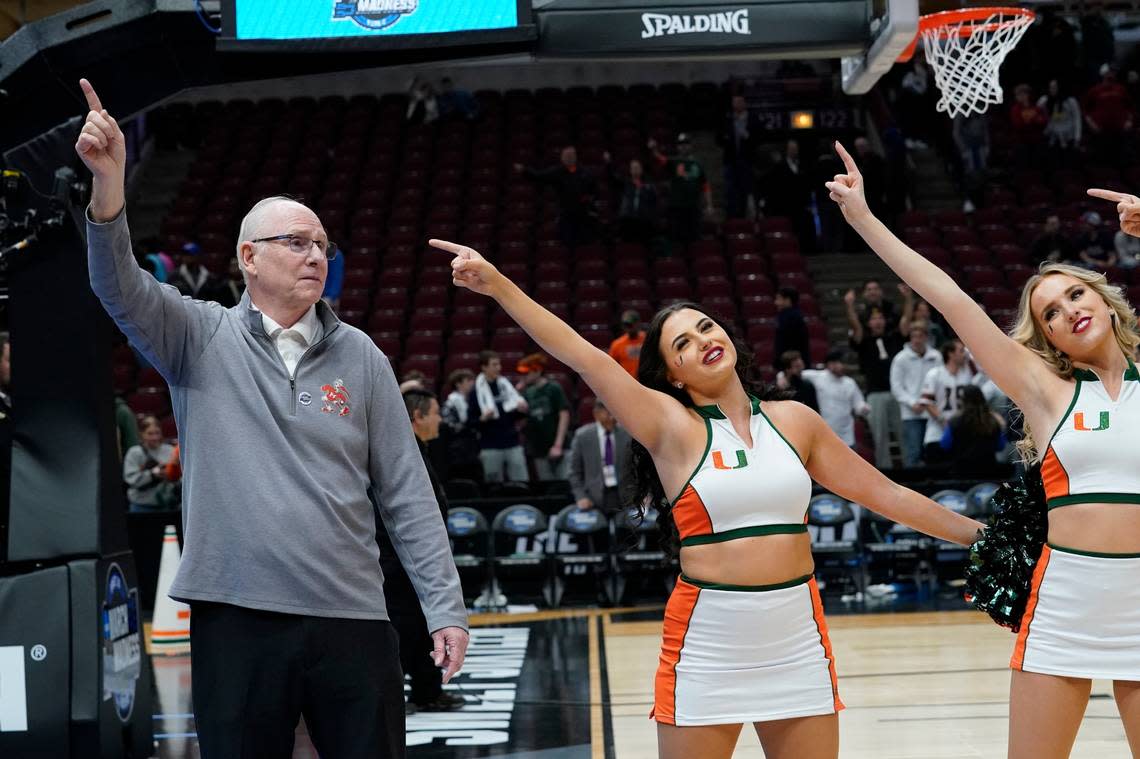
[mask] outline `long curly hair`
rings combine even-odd
[[[1132,357],[1140,340],[1137,330],[1137,316],[1121,287],[1110,284],[1103,274],[1069,264],[1045,262],[1025,284],[1021,293],[1016,320],[1008,333],[1011,338],[1026,347],[1040,358],[1062,379],[1072,379],[1074,369],[1071,358],[1053,347],[1044,331],[1033,316],[1031,302],[1032,294],[1046,277],[1063,274],[1077,279],[1099,295],[1108,306],[1113,317],[1113,333],[1119,347],[1126,356]],[[1038,453],[1037,442],[1027,424],[1023,424],[1024,437],[1017,444],[1018,453],[1027,464],[1035,461]]]
[[[639,359],[638,379],[641,384],[674,398],[684,406],[691,408],[696,407],[689,393],[676,387],[668,381],[668,366],[662,353],[660,344],[663,325],[670,317],[680,311],[690,309],[705,314],[726,332],[737,353],[736,371],[746,392],[763,400],[779,400],[791,398],[792,394],[763,381],[755,364],[753,352],[737,337],[734,330],[728,322],[693,302],[682,301],[665,306],[656,313],[649,325]],[[679,552],[680,544],[679,535],[672,514],[672,502],[665,491],[650,453],[641,443],[633,440],[631,448],[633,495],[642,517],[650,507],[659,511],[657,523],[663,535],[663,548],[669,555],[676,556]]]

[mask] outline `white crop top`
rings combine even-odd
[[[758,535],[806,532],[806,515],[812,491],[812,482],[798,454],[761,410],[759,400],[752,396],[750,427],[753,444],[751,450],[737,433],[724,413],[716,406],[696,407],[696,411],[705,419],[708,437],[705,453],[690,479],[673,503],[673,516],[683,546],[717,542]]]
[[[1096,373],[1086,369],[1076,369],[1073,374],[1076,383],[1071,404],[1055,431],[1042,461],[1041,474],[1049,509],[1077,503],[1121,503],[1140,504],[1140,460],[1136,457],[1140,444],[1140,374],[1130,360],[1117,399],[1112,401]]]

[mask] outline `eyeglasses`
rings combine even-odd
[[[287,234],[273,236],[254,239],[249,241],[254,243],[265,242],[283,242],[291,252],[297,255],[307,255],[314,244],[318,249],[329,260],[335,259],[339,250],[333,241],[322,241],[299,235]]]

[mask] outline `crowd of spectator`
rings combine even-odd
[[[1140,108],[1140,73],[1132,63],[1120,65],[1112,26],[1100,9],[1089,6],[1076,18],[1068,18],[1047,7],[1038,10],[1038,23],[1033,24],[1002,64],[1000,74],[1006,104],[992,107],[984,114],[959,115],[949,120],[934,107],[939,94],[931,69],[921,54],[883,80],[882,90],[891,106],[884,136],[899,128],[908,149],[936,148],[944,154],[965,195],[964,210],[970,212],[984,205],[984,190],[996,173],[1024,171],[1044,172],[1071,171],[1090,161],[1115,166],[1130,165],[1137,157],[1134,147],[1135,121]]]
[[[1140,241],[1119,230],[1107,228],[1101,215],[1094,211],[1086,211],[1071,226],[1071,232],[1067,233],[1057,212],[1046,215],[1041,234],[1034,240],[1030,249],[1030,256],[1034,264],[1045,262],[1063,262],[1103,272],[1116,268],[1132,269],[1140,265]]]
[[[849,446],[865,445],[879,467],[948,465],[960,451],[978,452],[964,438],[989,426],[976,413],[963,429],[952,421],[964,413],[968,387],[988,386],[930,307],[901,287],[897,303],[887,298],[879,281],[872,279],[843,299],[850,343],[827,352],[812,341],[795,287],[777,288],[772,352],[780,372],[778,379],[799,400],[817,410]],[[983,183],[994,157],[991,121],[1004,118],[1013,137],[1015,162],[1038,167],[1070,167],[1084,151],[1112,150],[1112,140],[1132,130],[1140,77],[1120,76],[1108,60],[1092,69],[1098,82],[1082,89],[1082,72],[1053,73],[1050,79],[1030,78],[1012,87],[1008,105],[983,115],[949,121],[934,111],[935,87],[931,70],[918,56],[902,75],[892,106],[899,123],[886,125],[878,144],[858,135],[850,144],[864,177],[869,206],[888,221],[910,205],[904,175],[907,152],[949,138],[966,176]],[[626,151],[620,164],[599,149],[582,151],[592,163],[584,164],[575,144],[562,144],[552,165],[506,164],[556,198],[558,237],[568,250],[596,242],[633,241],[665,256],[707,234],[714,209],[708,170],[694,154],[692,134],[681,131],[668,148],[651,138]],[[476,365],[452,371],[444,383],[441,439],[433,445],[446,465],[446,477],[487,483],[572,480],[576,414],[561,376],[548,377],[549,358],[536,353],[507,368],[493,351],[483,351]],[[715,136],[723,155],[725,216],[732,219],[780,216],[790,220],[801,252],[852,249],[849,233],[831,203],[821,203],[817,188],[838,169],[828,144],[772,139],[742,95],[728,97],[728,109]],[[1089,212],[1076,225],[1052,215],[1031,250],[1032,259],[1068,261],[1099,269],[1136,266],[1140,243],[1121,234],[1115,240],[1095,213]],[[241,296],[241,272],[202,256],[195,243],[188,243],[173,256],[159,251],[146,256],[142,264],[187,295],[233,305]],[[481,119],[477,99],[444,80],[412,83],[405,116],[413,123]],[[624,311],[609,354],[635,376],[644,334],[638,312]],[[332,261],[325,299],[336,306],[343,271]],[[1063,21],[1047,21],[1054,44],[1064,44]],[[845,373],[853,358],[862,377],[858,383]],[[422,384],[422,378],[408,374],[404,388]],[[983,396],[999,407],[991,388]]]
[[[647,141],[643,157],[632,157],[624,167],[616,166],[609,152],[603,153],[603,167],[587,167],[580,164],[576,145],[561,147],[558,163],[550,166],[530,167],[517,162],[512,168],[539,185],[551,188],[558,199],[558,235],[567,250],[603,239],[615,239],[643,244],[665,255],[675,252],[678,246],[688,246],[700,236],[704,222],[715,214],[711,187],[704,166],[694,157],[691,137],[683,132],[676,135],[675,153],[669,154],[654,138]],[[609,197],[609,213],[604,210],[603,196]]]
[[[1102,173],[1132,179],[1136,158],[1136,121],[1140,108],[1140,70],[1116,48],[1112,25],[1099,8],[1090,6],[1069,17],[1049,8],[1038,9],[1038,20],[1000,68],[1006,102],[982,113],[948,119],[934,107],[939,94],[931,68],[920,54],[885,77],[879,89],[883,96],[882,143],[889,157],[895,143],[907,151],[906,170],[916,167],[914,152],[931,148],[941,154],[962,192],[964,219],[986,207],[1032,209],[1035,227],[1021,240],[1005,240],[1025,248],[1025,265],[1064,262],[1102,272],[1118,284],[1127,284],[1140,261],[1140,240],[1124,235],[1085,198],[1083,180],[1104,166]],[[879,283],[868,281],[861,298],[849,291],[844,300],[851,348],[857,360],[868,407],[865,444],[878,467],[928,467],[957,475],[988,476],[998,466],[1012,461],[1010,441],[1018,434],[1007,400],[973,364],[967,352],[929,305],[904,292],[900,310],[884,299]],[[868,203],[890,223],[892,204],[875,188],[874,173],[892,170],[867,158],[858,160],[867,181]],[[782,358],[787,384],[802,398],[802,383],[835,382],[825,371],[797,371],[790,355]],[[853,403],[841,409],[842,420],[827,420],[842,437],[860,411]],[[895,183],[914,193],[920,188],[912,181]],[[991,224],[979,216],[975,227]]]
[[[596,398],[592,407],[594,423],[583,425],[571,434],[571,406],[562,384],[545,376],[550,360],[543,352],[526,355],[514,368],[520,379],[514,385],[503,376],[502,357],[488,349],[479,355],[479,372],[457,368],[446,380],[447,396],[442,406],[440,466],[449,479],[466,479],[481,483],[569,481],[581,509],[603,504],[616,505],[617,482],[629,436],[620,428],[615,436],[616,421]],[[623,316],[624,333],[612,343],[610,354],[635,376],[644,337],[637,312],[627,311]],[[405,376],[403,387],[416,386],[423,377]],[[598,450],[582,450],[583,443],[598,442]]]
[[[904,285],[899,286],[901,306],[886,298],[880,281],[868,278],[859,294],[850,289],[843,297],[849,336],[848,345],[835,347],[823,357],[819,368],[808,368],[799,349],[792,347],[777,353],[780,367],[776,383],[798,401],[818,411],[826,423],[845,443],[865,455],[881,469],[926,469],[933,476],[960,478],[994,475],[1012,463],[1007,433],[1009,403],[988,378],[975,367],[962,343],[948,334],[939,317]],[[847,375],[847,367],[853,359],[861,375],[861,383]],[[981,415],[973,405],[979,392],[987,414]]]

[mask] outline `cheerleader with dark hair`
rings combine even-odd
[[[729,326],[694,303],[673,304],[656,313],[646,333],[637,379],[520,290],[473,249],[433,239],[431,245],[452,253],[454,283],[494,298],[546,352],[580,374],[633,438],[637,503],[657,507],[678,548],[682,574],[668,603],[652,713],[658,724],[659,754],[666,759],[730,757],[743,723],[753,724],[769,759],[824,759],[838,756],[838,711],[843,708],[837,691],[835,666],[816,582],[805,518],[814,480],[830,490],[920,531],[962,544],[971,543],[981,525],[888,480],[844,444],[813,411],[757,381],[751,355],[734,339]]]

